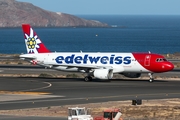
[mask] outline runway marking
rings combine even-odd
[[[2,94],[4,95],[0,95],[0,99],[1,97],[0,102],[1,104],[2,102],[5,103],[5,102],[8,103],[6,102],[10,103],[14,101],[16,101],[16,102],[20,100],[21,101],[25,101],[26,100],[30,101],[30,99],[32,103],[34,100],[43,99],[52,98],[59,97],[57,98],[61,97],[65,97],[64,96],[52,95],[43,95],[45,94],[41,95],[37,95],[31,94],[32,95],[20,94]]]
[[[32,89],[24,90],[20,90],[24,92],[27,91],[32,91],[44,89],[49,88],[53,85],[52,84],[48,82],[42,82],[49,85],[44,87]]]
[[[19,94],[32,95],[43,95],[52,94],[48,92],[29,92],[32,91],[39,90],[48,88],[52,86],[52,84],[48,82],[42,82],[49,85],[44,87],[38,88],[25,90],[15,91],[0,91],[0,94]]]
[[[50,94],[52,93],[44,92],[30,92],[16,91],[0,91],[0,94],[19,94],[17,95],[21,94],[22,96],[22,94],[29,95],[45,95]]]

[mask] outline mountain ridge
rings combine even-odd
[[[100,21],[89,20],[83,19],[69,14],[57,12],[58,13],[45,10],[30,3],[25,2],[21,2],[14,0],[0,0],[0,27],[21,27],[21,24],[25,23],[27,24],[31,24],[32,26],[39,27],[108,27],[108,24],[99,22]]]

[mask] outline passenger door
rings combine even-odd
[[[146,55],[145,58],[144,65],[146,66],[150,66],[150,63],[151,55]]]

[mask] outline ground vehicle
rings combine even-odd
[[[85,107],[75,107],[73,108],[68,108],[68,112],[69,116],[68,114],[68,120],[93,120],[93,117],[92,116],[88,114],[88,109],[85,109]]]
[[[120,109],[107,109],[103,111],[103,116],[99,116],[94,118],[94,120],[122,120],[122,118],[120,118],[122,114],[121,115]]]

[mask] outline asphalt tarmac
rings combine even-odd
[[[137,99],[144,99],[142,100],[151,99],[180,98],[180,81],[165,80],[161,80],[150,83],[146,80],[114,80],[110,82],[102,81],[84,82],[83,79],[73,79],[45,78],[47,79],[41,78],[13,78],[7,77],[9,78],[0,77],[0,99],[1,97],[0,106],[0,110],[22,109],[27,108],[34,108],[43,107],[56,106],[67,105],[87,103],[92,103],[112,101],[128,100]]]
[[[104,81],[95,80],[91,82],[84,82],[83,78],[72,79],[66,78],[43,78],[9,77],[0,77],[0,110],[8,110],[17,109],[32,108],[45,107],[66,105],[70,105],[88,103],[92,103],[112,101],[118,101],[138,99],[146,100],[155,99],[180,98],[180,81],[167,79],[161,80],[156,80],[152,83],[149,83],[147,79],[115,79],[110,82]],[[38,69],[30,68],[25,69],[23,68],[3,68],[1,70],[1,74],[8,74],[25,72],[29,73],[31,70],[31,73],[39,73],[43,71],[50,72],[54,73],[55,72],[60,72],[46,69],[36,68]],[[25,119],[33,119],[31,120],[40,119],[44,120],[49,119],[54,120],[59,119],[64,120],[64,118],[56,118],[32,117],[6,116],[0,115],[0,119],[14,120],[17,118],[18,120]],[[179,75],[179,71],[174,71],[176,72],[172,72],[161,74],[162,75]]]

